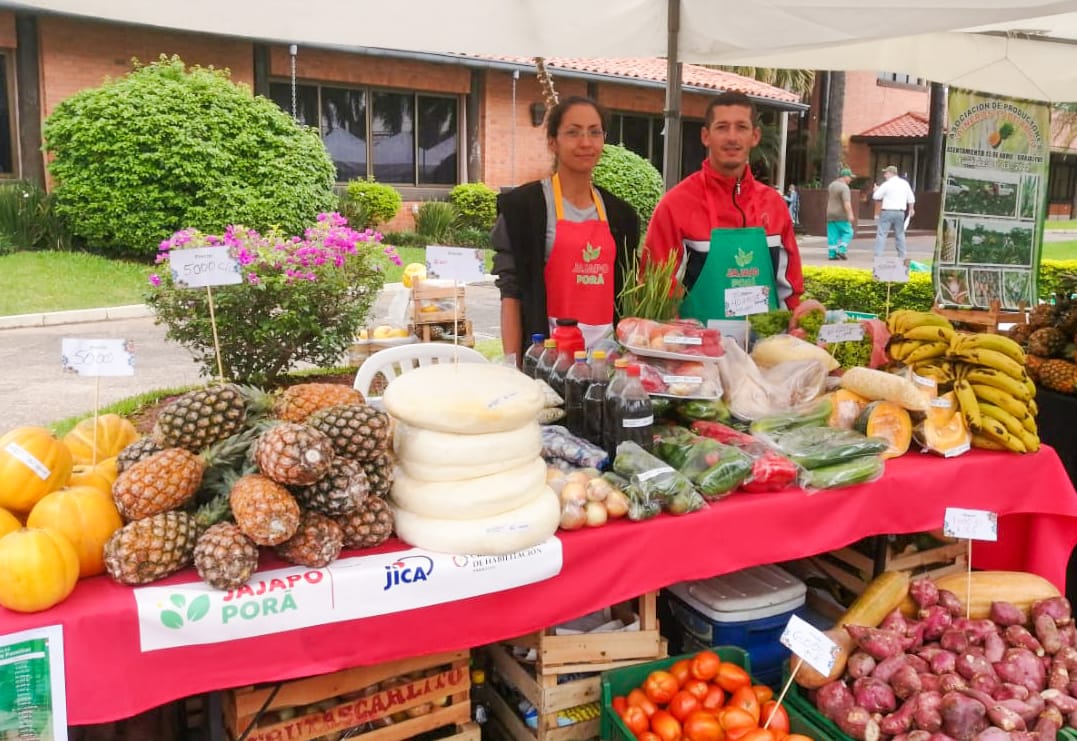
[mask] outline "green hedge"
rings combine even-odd
[[[805,297],[817,299],[827,307],[853,309],[883,316],[886,312],[887,284],[873,281],[869,270],[852,268],[804,266]],[[928,310],[932,307],[934,298],[930,273],[912,273],[907,284],[891,284],[889,310],[901,309]],[[1077,273],[1077,260],[1043,260],[1040,265],[1039,286],[1039,297],[1043,300],[1051,300],[1058,286],[1060,275]]]

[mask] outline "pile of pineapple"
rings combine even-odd
[[[156,581],[192,563],[205,583],[226,591],[244,585],[258,566],[260,547],[271,547],[285,561],[311,567],[324,567],[344,550],[378,546],[393,533],[392,511],[385,500],[392,483],[391,422],[386,414],[366,404],[358,390],[335,384],[310,383],[293,386],[274,396],[228,383],[186,393],[161,409],[150,435],[129,445],[117,457],[118,476],[113,485],[113,499],[127,524],[115,532],[103,548],[107,572],[118,582],[135,585]]]
[[[1054,304],[1039,304],[1030,312],[1029,323],[1014,325],[1008,332],[1009,336],[1022,344],[1026,351],[1026,365],[1029,376],[1046,388],[1065,394],[1077,394],[1077,317],[1077,302],[1070,298],[1070,291],[1059,293]]]

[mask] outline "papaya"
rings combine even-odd
[[[884,459],[897,457],[903,455],[908,451],[912,438],[912,422],[909,412],[894,401],[874,401],[863,408],[853,428],[867,436],[885,439],[889,444],[887,450],[881,454]]]
[[[972,438],[964,416],[958,409],[953,392],[947,392],[934,401],[924,420],[914,432],[915,439],[926,450],[947,457],[952,457],[969,451]]]
[[[832,411],[827,423],[831,427],[846,429],[851,429],[863,410],[870,401],[864,397],[847,389],[840,388],[830,393]]]

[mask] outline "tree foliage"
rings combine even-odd
[[[183,227],[219,233],[227,224],[242,223],[256,229],[278,228],[298,233],[321,212],[335,209],[334,166],[316,130],[298,125],[272,102],[231,81],[228,71],[197,67],[187,68],[179,57],[163,57],[98,87],[80,91],[57,106],[44,124],[43,133],[56,200],[56,209],[73,233],[92,248],[108,252],[153,256],[159,243]]]
[[[606,144],[599,162],[592,172],[593,181],[633,206],[640,217],[642,230],[646,229],[647,224],[659,200],[664,193],[664,185],[661,174],[649,161],[620,145]]]

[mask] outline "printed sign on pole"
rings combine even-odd
[[[134,376],[134,366],[133,343],[123,339],[98,339],[62,338],[62,367],[64,371],[82,376]]]
[[[169,254],[173,283],[180,287],[192,288],[240,284],[242,279],[238,262],[231,254],[228,247],[220,246],[172,250]]]

